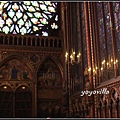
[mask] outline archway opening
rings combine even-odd
[[[0,118],[8,117],[7,118],[13,117],[13,91],[9,86],[5,85],[4,85],[0,87]]]
[[[62,106],[61,107],[62,103],[62,76],[59,68],[55,61],[51,58],[49,58],[45,60],[41,65],[38,71],[38,82],[37,91],[38,95],[37,102],[38,106],[42,106],[41,107],[42,108],[38,107],[38,117],[40,116],[44,117],[48,117],[52,116],[53,117],[57,117],[56,111],[52,110],[51,107],[54,108],[56,104],[60,105],[61,108]],[[49,111],[49,115],[48,112],[41,111],[43,112],[43,115],[41,115],[40,110],[42,109],[43,111],[45,106],[45,108]],[[43,108],[43,105],[44,103],[44,107]]]
[[[27,117],[32,117],[32,93],[30,89],[28,87],[24,86],[20,86],[15,92],[15,117],[20,117],[18,118]]]

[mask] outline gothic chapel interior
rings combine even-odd
[[[120,2],[72,2],[35,1],[0,1],[0,118],[57,118],[75,117],[80,118],[120,118],[120,70],[119,66],[120,62]]]

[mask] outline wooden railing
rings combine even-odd
[[[26,36],[18,35],[12,35],[8,34],[10,35],[6,34],[8,35],[4,34],[0,34],[0,45],[11,45],[26,46],[32,46],[47,47],[52,47],[61,48],[62,46],[62,42],[61,38],[57,37],[51,37],[39,36],[25,35]]]

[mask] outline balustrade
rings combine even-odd
[[[62,46],[62,42],[61,38],[57,37],[50,37],[36,36],[28,36],[30,35],[26,36],[14,35],[7,35],[1,34],[0,37],[0,45],[12,45],[25,46],[29,46],[48,47],[61,48]]]

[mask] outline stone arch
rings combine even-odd
[[[54,118],[56,115],[56,111],[58,110],[53,111],[52,110],[55,106],[56,105],[60,105],[58,106],[62,107],[61,100],[62,102],[62,80],[63,78],[61,70],[62,71],[61,67],[62,68],[59,62],[51,55],[50,56],[46,56],[45,58],[40,61],[39,66],[38,66],[36,71],[37,79],[38,80],[37,83],[37,101],[38,109],[37,107],[38,116],[47,117],[50,117],[51,113],[51,111]],[[50,114],[49,115],[45,114],[46,107],[48,109]],[[43,116],[41,115],[40,111],[44,112],[43,113]],[[60,85],[59,83],[60,81]],[[59,96],[58,94],[59,92]]]
[[[61,73],[63,79],[63,68],[61,64],[56,58],[57,57],[51,56],[53,55],[49,55],[47,56],[43,59],[42,59],[37,68],[37,72],[42,64],[43,63],[47,60],[49,59],[53,61],[54,61],[54,62],[58,67]]]
[[[109,96],[113,91],[113,90],[117,91],[117,88],[113,87],[110,89]]]
[[[32,66],[24,59],[22,57],[15,55],[13,55],[3,60],[0,64],[0,79],[11,80],[11,79],[16,80],[14,79],[18,80],[16,79],[20,80],[31,79],[33,78],[33,72],[34,74]],[[14,76],[12,76],[13,74],[12,72],[14,71]]]
[[[32,92],[31,88],[25,84],[26,85],[22,84],[20,85],[16,88],[15,92],[21,89],[21,88],[26,90]]]
[[[19,84],[15,89],[15,93],[20,87],[25,87],[31,91],[32,91],[32,88],[30,86],[29,87],[27,83],[23,83]]]
[[[49,56],[47,57],[43,60],[42,60],[37,69],[37,72],[38,81],[41,79],[43,79],[41,78],[45,76],[41,75],[43,74],[41,73],[40,72],[41,76],[38,75],[39,73],[39,71],[43,71],[48,72],[46,71],[50,72],[46,69],[50,67],[51,67],[50,69],[48,70],[52,69],[50,70],[55,72],[55,70],[57,74],[57,72],[60,73],[56,75],[60,76],[59,79],[59,81],[57,82],[61,82],[61,83],[58,83],[59,84],[61,84],[62,87],[62,82],[64,81],[62,81],[63,77],[63,72],[61,64],[52,56]],[[50,65],[49,67],[50,64],[53,65],[52,67]],[[51,77],[53,75],[54,76],[52,73]],[[45,69],[40,69],[43,68]],[[55,83],[56,85],[57,83]]]
[[[105,102],[107,104],[109,104],[109,95],[105,94],[103,94],[103,97],[101,101],[104,107]]]
[[[97,99],[97,105],[98,107],[101,101],[101,95],[100,94],[95,96],[98,96],[96,97]]]
[[[0,118],[8,117],[8,118],[13,116],[13,93],[14,93],[12,88],[9,86],[5,84],[3,85],[1,85],[0,88]]]
[[[110,99],[112,99],[113,100],[114,104],[117,99],[118,95],[117,96],[115,96],[115,92],[117,92],[117,94],[119,94],[119,91],[117,90],[117,88],[114,87],[112,88],[111,89],[109,94],[109,105],[111,101]],[[116,97],[116,98],[115,97]]]
[[[32,103],[33,105],[32,100],[32,91],[29,87],[25,85],[22,85],[18,87],[15,92],[15,116],[18,117],[31,117],[32,115]]]
[[[0,84],[0,92],[2,89],[6,89],[4,90],[9,89],[9,91],[13,91],[13,89],[11,88],[12,87],[6,84],[2,84],[1,86]]]

